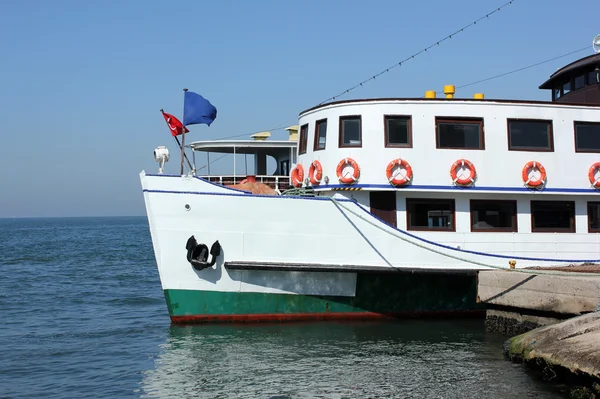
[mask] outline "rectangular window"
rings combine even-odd
[[[325,149],[326,143],[327,123],[327,119],[323,119],[316,122],[315,127],[314,150],[320,150]]]
[[[340,117],[339,138],[339,147],[361,147],[362,145],[361,116],[344,116]]]
[[[581,75],[574,78],[574,90],[577,90],[583,88],[585,85],[585,75]]]
[[[587,202],[588,228],[588,232],[600,232],[600,202]]]
[[[560,98],[561,96],[561,88],[559,87],[553,89],[553,100],[556,100]]]
[[[563,85],[563,95],[564,95],[568,94],[571,90],[571,83],[570,81],[564,84]]]
[[[461,119],[455,118],[451,119],[441,118],[436,118],[436,148],[459,149],[485,149],[484,143],[483,124],[483,119]]]
[[[575,128],[575,140],[576,152],[600,152],[600,123],[588,122],[578,122],[574,122]]]
[[[593,85],[598,83],[599,81],[598,74],[599,76],[600,72],[596,71],[590,71],[588,75],[588,85]]]
[[[500,231],[509,232],[517,232],[517,222],[516,201],[512,200],[470,200],[471,226],[471,231],[494,232]]]
[[[455,204],[453,199],[422,199],[406,198],[407,214],[407,226],[409,230],[432,230],[455,231]]]
[[[412,147],[411,116],[384,115],[384,120],[385,142],[385,147]]]
[[[302,154],[306,153],[307,149],[307,140],[308,128],[308,124],[304,124],[306,125],[301,126],[300,131],[298,154]]]
[[[572,201],[531,201],[531,210],[532,232],[575,232],[575,203]]]
[[[512,119],[508,119],[508,142],[509,150],[526,151],[546,151],[550,152],[554,151],[553,146],[552,121],[542,120]]]

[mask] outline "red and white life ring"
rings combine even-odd
[[[540,187],[545,183],[547,176],[546,170],[542,164],[538,162],[534,161],[530,161],[526,163],[522,170],[522,179],[525,185],[529,187],[536,188]],[[529,175],[533,169],[538,169],[540,173],[540,178],[532,179]]]
[[[360,170],[359,166],[357,162],[351,158],[343,158],[338,164],[336,170],[336,174],[341,184],[352,184],[358,181],[360,174]],[[342,176],[343,171],[346,166],[351,166],[353,169],[353,174],[349,176]]]
[[[386,169],[386,176],[390,184],[394,186],[401,186],[405,185],[411,181],[413,173],[412,168],[408,162],[404,159],[397,158],[391,161],[388,165]],[[405,170],[405,174],[404,176],[400,174],[393,176],[393,171],[397,166]]]
[[[323,169],[321,164],[320,161],[316,160],[311,163],[308,174],[310,181],[311,185],[314,186],[319,185],[322,179],[323,175]]]
[[[588,176],[591,186],[596,189],[600,187],[600,177],[596,179],[596,174],[600,168],[600,162],[595,162],[597,163],[592,164],[590,168],[589,169]]]
[[[450,173],[453,183],[459,185],[463,186],[467,186],[473,184],[477,175],[477,173],[473,163],[466,159],[459,159],[451,166]],[[460,167],[466,167],[469,171],[468,176],[457,176],[457,172]]]
[[[304,170],[302,165],[298,164],[292,171],[291,175],[292,181],[293,186],[297,188],[302,187],[303,182],[304,178]]]

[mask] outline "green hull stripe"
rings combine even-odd
[[[356,297],[277,294],[270,293],[179,290],[168,289],[164,291],[170,316],[215,315],[233,315],[329,313],[373,312],[377,313],[432,312],[482,310],[482,304],[476,304],[476,280],[475,276],[440,274],[407,274],[394,275],[358,274],[357,279]]]

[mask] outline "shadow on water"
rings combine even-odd
[[[402,397],[463,398],[467,397],[504,398],[563,398],[557,389],[535,379],[520,366],[507,361],[502,354],[502,343],[506,337],[484,331],[482,320],[438,321],[406,321],[290,323],[286,324],[171,326],[167,340],[161,347],[154,369],[143,373],[140,396],[145,397],[203,397],[326,398]]]

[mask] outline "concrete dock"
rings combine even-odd
[[[567,273],[568,268],[548,270],[540,270],[539,274],[529,268],[526,273],[515,270],[500,270],[482,271],[478,273],[478,280],[477,301],[486,305],[486,327],[491,330],[511,335],[519,334],[537,327],[556,323],[569,318],[595,311],[600,304],[600,266],[592,268],[587,268],[585,272],[577,272]]]
[[[505,353],[512,361],[523,362],[540,370],[546,380],[564,383],[574,387],[571,393],[573,397],[593,398],[600,397],[600,265],[587,265],[548,270],[529,269],[524,272],[513,270],[482,271],[478,273],[478,286],[477,301],[486,305],[486,329],[512,336],[505,344]]]

